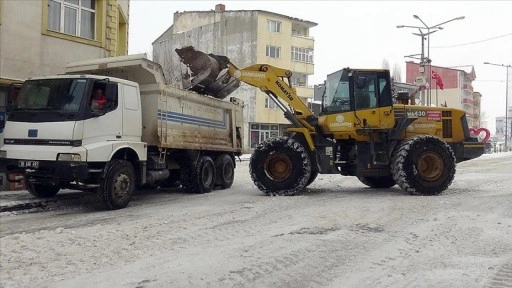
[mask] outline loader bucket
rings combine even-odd
[[[228,67],[229,59],[224,56],[219,56],[211,54],[206,54],[200,51],[197,51],[191,46],[180,48],[176,48],[175,51],[179,55],[181,62],[188,67],[187,73],[182,74],[183,88],[194,91],[200,94],[212,96],[219,99],[223,99],[237,89],[240,85],[240,81],[237,79],[230,76],[228,72]]]

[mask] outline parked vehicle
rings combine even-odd
[[[235,156],[242,155],[243,115],[243,102],[233,97],[223,100],[167,85],[160,65],[149,60],[141,54],[70,63],[66,69],[66,74],[31,78],[25,81],[18,96],[10,100],[7,109],[7,120],[4,131],[4,144],[0,152],[0,168],[7,173],[21,173],[24,177],[27,190],[36,197],[52,197],[62,189],[75,189],[97,193],[106,209],[118,209],[126,207],[130,201],[135,188],[160,186],[167,187],[180,184],[185,190],[196,193],[208,193],[216,186],[229,189],[234,180]],[[91,110],[92,91],[99,88],[106,95],[99,110]]]

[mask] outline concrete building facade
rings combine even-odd
[[[153,42],[153,60],[161,64],[169,84],[180,86],[184,68],[175,52],[176,48],[187,46],[194,46],[196,50],[229,57],[232,63],[241,68],[256,64],[267,64],[291,70],[293,74],[291,83],[304,102],[310,102],[313,96],[313,89],[308,82],[308,76],[314,74],[314,40],[310,35],[310,29],[318,25],[315,23],[267,11],[257,10],[226,10],[224,5],[218,3],[212,11],[188,11],[175,13],[172,26]],[[289,126],[289,122],[285,119],[281,110],[260,90],[245,84],[241,84],[240,88],[230,95],[241,99],[245,102],[244,115],[245,126],[244,131],[244,147],[252,149],[259,143],[270,137],[287,134],[285,130]]]
[[[431,70],[437,73],[442,78],[443,88],[437,87],[435,78],[431,80],[430,104],[434,106],[445,106],[465,110],[469,126],[473,128],[480,128],[481,122],[480,104],[482,95],[478,92],[473,91],[472,83],[476,78],[476,74],[473,66],[456,67],[460,69],[436,66],[432,66]],[[408,61],[406,64],[406,83],[414,83],[416,78],[421,76],[419,63]],[[418,103],[421,105],[425,105],[425,103]]]
[[[69,62],[83,60],[121,55],[127,55],[128,49],[129,0],[72,0],[4,1],[0,0],[0,143],[3,143],[3,124],[6,119],[5,112],[9,94],[16,91],[24,80],[33,76],[63,73],[65,65]]]

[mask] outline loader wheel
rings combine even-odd
[[[377,176],[373,177],[365,176],[360,176],[356,177],[360,180],[360,182],[372,188],[388,188],[392,187],[396,185],[396,183],[392,176]]]
[[[120,209],[125,208],[132,199],[136,179],[134,169],[131,163],[125,160],[114,160],[108,164],[103,180],[97,193],[98,197],[104,205],[105,208],[109,210]]]
[[[438,195],[449,187],[454,178],[456,167],[456,160],[452,149],[443,141],[436,137],[428,135],[422,135],[409,138],[401,143],[395,150],[392,157],[391,169],[393,178],[401,189],[416,195]]]
[[[185,189],[191,192],[198,194],[202,194],[211,192],[214,187],[216,177],[215,176],[216,174],[215,165],[211,157],[207,156],[201,156],[195,168],[189,170],[188,173],[188,180],[185,180],[186,184],[183,184]]]
[[[271,138],[259,144],[250,158],[249,170],[254,184],[263,192],[267,195],[278,195],[289,196],[293,195],[298,191],[304,188],[311,178],[311,164],[309,156],[305,149],[299,142],[287,137],[279,137],[277,138]]]
[[[314,181],[317,177],[319,173],[318,169],[312,169],[311,174],[305,186],[303,187],[308,187],[310,184],[314,182]]]
[[[26,188],[30,194],[36,197],[41,198],[47,198],[55,196],[60,190],[60,186],[53,184],[35,184],[31,183],[29,177],[25,177],[25,184]]]
[[[215,159],[216,179],[216,185],[218,185],[223,189],[227,189],[231,187],[233,183],[234,179],[234,163],[231,157],[227,154],[221,154]]]

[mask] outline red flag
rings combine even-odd
[[[442,90],[443,90],[443,86],[444,86],[443,82],[440,76],[437,72],[433,71],[432,72],[432,79],[435,79],[436,81],[436,85]]]

